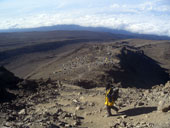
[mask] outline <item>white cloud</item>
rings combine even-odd
[[[170,1],[168,5],[167,3],[167,1],[165,5],[165,2],[166,0],[154,0],[152,1],[148,1],[143,3],[139,5],[139,9],[143,11],[152,11],[163,12],[167,12],[165,11],[169,12],[170,10]]]
[[[122,29],[134,32],[143,33],[163,35],[167,35],[170,36],[170,17],[169,13],[170,7],[170,1],[167,5],[168,0],[143,0],[145,2],[141,2],[139,4],[130,2],[120,3],[121,0],[106,0],[104,3],[103,0],[93,0],[89,1],[79,0],[62,0],[62,2],[59,0],[50,0],[52,1],[44,0],[37,0],[33,2],[25,1],[21,4],[16,4],[15,1],[21,2],[21,0],[7,0],[12,2],[10,3],[0,3],[0,11],[4,13],[0,13],[0,29],[17,28],[30,28],[44,26],[48,26],[60,24],[76,24],[86,26],[93,26],[98,27],[96,26],[108,27],[116,29]],[[140,0],[135,0],[138,1],[142,1]]]
[[[120,8],[120,5],[118,4],[112,4],[110,7],[114,9],[116,8]]]
[[[166,35],[170,36],[170,32],[169,27],[170,29],[170,23],[167,21],[157,20],[153,19],[156,17],[147,17],[149,18],[137,16],[134,20],[132,15],[121,15],[117,16],[116,14],[114,15],[81,15],[61,13],[62,14],[50,14],[52,15],[47,14],[43,14],[35,15],[28,17],[13,19],[9,19],[5,21],[0,20],[0,28],[6,29],[9,28],[29,28],[34,27],[47,26],[59,24],[76,24],[86,26],[95,26],[95,27],[99,26],[108,27],[116,29],[122,29],[127,30],[133,32],[143,33],[150,34]]]

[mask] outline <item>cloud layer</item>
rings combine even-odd
[[[95,27],[99,26],[112,28],[117,29],[122,29],[127,30],[133,32],[148,34],[166,35],[170,37],[170,2],[167,0],[132,0],[129,2],[126,0],[105,0],[107,1],[99,0],[61,0],[49,0],[51,1],[45,0],[32,0],[28,1],[24,0],[9,0],[3,1],[0,2],[0,29],[19,28],[30,28],[44,26],[48,26],[60,24],[76,24],[84,26],[95,26]]]

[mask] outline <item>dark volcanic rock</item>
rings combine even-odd
[[[10,72],[2,66],[0,68],[0,83],[1,87],[6,88],[16,88],[16,85],[20,80],[18,77],[14,76],[14,74]]]
[[[118,56],[120,60],[120,69],[118,70],[111,69],[108,73],[110,76],[114,78],[115,82],[121,82],[122,86],[125,87],[133,86],[139,88],[150,88],[155,85],[164,84],[169,80],[169,75],[170,74],[166,73],[166,69],[162,68],[156,61],[149,57],[144,54],[143,51],[141,51],[135,48],[133,48],[125,47],[121,49],[121,53]]]
[[[6,91],[6,89],[14,89],[18,87],[16,86],[17,84],[21,79],[17,78],[19,77],[14,76],[14,74],[10,72],[2,66],[0,68],[0,102],[2,102],[9,99],[14,98],[14,95]]]

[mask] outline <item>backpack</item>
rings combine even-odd
[[[117,88],[112,88],[114,87],[110,88],[110,91],[107,96],[109,101],[109,102],[116,101],[118,99],[119,95],[119,89]]]

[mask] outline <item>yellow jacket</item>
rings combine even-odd
[[[113,106],[114,104],[114,100],[111,101],[113,102],[109,102],[108,95],[111,89],[111,88],[108,90],[106,90],[105,103],[105,105],[109,106]]]

